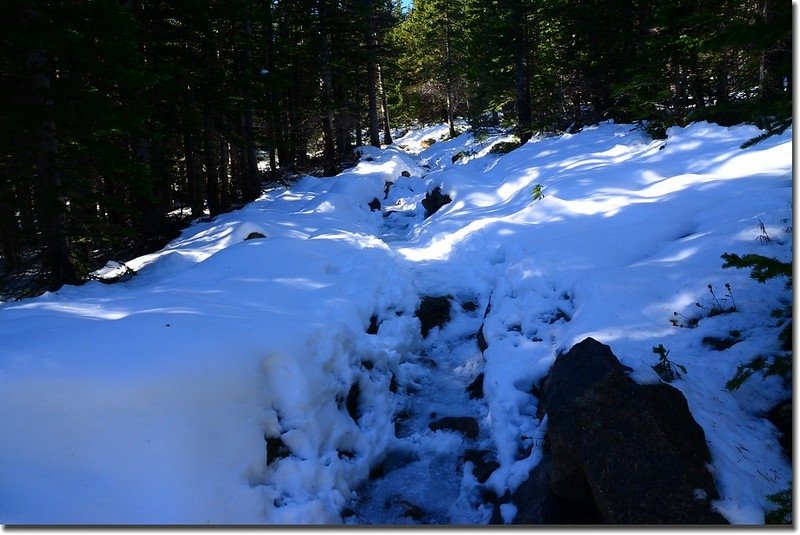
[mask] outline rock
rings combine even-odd
[[[395,449],[387,452],[381,462],[371,469],[368,478],[372,481],[381,478],[394,471],[419,460],[419,456],[414,452],[410,450],[399,449]]]
[[[104,284],[113,284],[119,282],[124,282],[131,279],[136,273],[136,272],[123,262],[119,262],[111,260],[107,262],[104,267],[89,274],[89,279],[96,280]]]
[[[487,460],[487,456],[490,454],[489,450],[466,449],[464,453],[464,461],[472,463],[474,467],[473,470],[473,474],[479,483],[483,484],[500,465],[495,459]]]
[[[429,428],[434,431],[439,430],[448,430],[461,433],[470,439],[478,438],[479,430],[479,426],[477,420],[472,417],[457,417],[447,416],[434,421],[429,424]]]
[[[433,138],[426,138],[420,142],[420,144],[423,149],[427,149],[428,148],[437,142],[437,140]]]
[[[484,330],[485,321],[489,314],[491,310],[491,302],[489,302],[484,312],[483,321],[477,333],[476,337],[477,345],[482,354],[488,347],[488,343],[485,337]]]
[[[708,346],[717,351],[723,351],[731,347],[741,341],[739,338],[730,337],[722,338],[707,336],[702,339],[702,343]]]
[[[549,489],[549,480],[546,472],[551,460],[547,454],[534,469],[528,479],[519,486],[513,494],[513,500],[515,504],[522,503],[526,505],[518,509],[517,515],[514,519],[514,524],[554,524],[558,525],[571,524],[597,524],[602,523],[602,518],[593,503],[580,502],[555,496]]]
[[[791,459],[792,447],[792,437],[793,433],[792,424],[792,397],[777,405],[767,413],[766,417],[781,433],[780,443],[783,448],[785,453],[789,459]]]
[[[421,202],[425,210],[424,218],[427,219],[436,212],[443,206],[451,202],[453,200],[447,195],[442,193],[441,188],[437,186],[431,192],[426,194],[425,198]]]
[[[483,386],[485,373],[481,372],[476,378],[466,389],[469,394],[469,399],[482,399],[484,396]]]
[[[348,413],[357,424],[360,415],[358,410],[360,394],[360,385],[357,379],[351,386],[346,401],[346,406]]]
[[[441,327],[449,321],[451,316],[451,307],[449,298],[445,296],[423,296],[420,305],[415,314],[420,321],[421,327],[421,333],[424,339],[433,327]]]
[[[384,195],[384,200],[388,199],[388,194],[390,189],[394,184],[394,182],[390,181],[386,181],[384,187],[384,191],[385,197]]]
[[[725,518],[710,509],[710,501],[719,497],[706,465],[711,459],[702,428],[693,420],[683,393],[666,384],[637,385],[627,374],[628,369],[619,362],[608,347],[588,337],[556,360],[541,389],[540,412],[548,415],[548,429],[544,447],[545,457],[537,468],[545,473],[532,472],[531,481],[546,482],[546,491],[554,496],[534,500],[517,490],[514,501],[519,509],[517,520],[530,519],[543,514],[552,514],[552,504],[575,502],[588,514],[595,508],[600,522],[614,524],[707,524],[726,523]],[[556,498],[568,502],[546,502]],[[540,518],[546,524],[553,519]]]
[[[258,239],[265,238],[265,234],[258,232],[251,232],[245,237],[245,241],[254,239]]]
[[[371,211],[380,211],[381,209],[381,205],[380,200],[376,197],[367,205],[369,206]]]
[[[479,350],[483,353],[488,348],[488,344],[485,337],[484,332],[484,325],[482,324],[479,329],[476,336],[476,340]]]
[[[489,152],[491,154],[499,154],[501,155],[506,154],[520,147],[524,143],[514,140],[516,141],[502,141],[494,144],[491,148]]]
[[[405,518],[410,518],[414,520],[420,520],[425,517],[425,513],[422,508],[415,504],[410,504],[404,511],[402,515]]]
[[[463,303],[462,302],[461,308],[466,312],[473,312],[477,310],[478,306],[478,304],[473,301],[467,301]]]
[[[401,176],[406,177],[410,177],[411,175],[409,171],[405,170],[401,172]]]
[[[378,333],[379,328],[378,319],[377,315],[373,314],[370,318],[370,323],[366,331],[367,334],[374,335]]]
[[[291,456],[291,450],[285,445],[280,437],[271,437],[265,436],[267,456],[267,460],[266,462],[267,466],[280,459]]]

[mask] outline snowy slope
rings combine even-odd
[[[688,373],[672,384],[684,393],[709,442],[721,500],[715,505],[733,523],[763,523],[768,496],[787,487],[792,469],[779,450],[777,430],[760,414],[788,393],[779,380],[754,377],[733,394],[723,388],[740,364],[778,350],[776,321],[769,313],[792,302],[780,279],[758,284],[744,271],[722,269],[721,253],[755,253],[791,260],[791,132],[741,151],[738,145],[760,132],[750,125],[727,128],[701,123],[670,130],[668,140],[652,141],[630,125],[603,124],[573,135],[534,139],[504,157],[487,154],[497,135],[479,143],[469,134],[423,149],[420,141],[447,132],[443,126],[410,133],[386,149],[364,148],[360,165],[332,179],[305,178],[290,189],[274,189],[241,210],[192,226],[162,251],[127,262],[138,274],[129,281],[109,286],[95,282],[0,306],[0,523],[326,523],[391,520],[367,516],[364,492],[385,492],[365,485],[370,471],[391,450],[401,447],[422,459],[464,446],[459,434],[421,429],[397,438],[394,414],[417,398],[433,405],[459,402],[454,392],[484,371],[486,398],[468,407],[482,425],[478,442],[495,450],[499,467],[485,483],[499,495],[521,483],[541,456],[542,426],[530,387],[545,376],[556,355],[589,335],[608,345],[641,382],[658,381],[652,347],[662,343]],[[443,295],[479,305],[422,340],[414,313],[422,295]],[[488,522],[488,511],[474,504],[478,483],[467,469],[446,485],[457,507],[441,507],[436,522]],[[701,319],[696,329],[674,328],[671,318],[698,316],[696,302],[710,306],[709,283],[722,298],[726,282],[732,287],[738,312]],[[404,474],[420,484],[420,500],[434,499],[434,463],[418,460]],[[437,185],[453,199],[430,219],[423,219],[421,199]],[[705,336],[723,336],[738,329],[743,340],[723,352],[701,343]],[[265,437],[280,437],[292,455],[267,461]],[[481,356],[473,337],[490,302],[484,330],[490,348]],[[347,402],[357,382],[359,393],[356,419]],[[422,356],[440,363],[435,370],[421,371]],[[364,505],[354,519],[341,516],[358,502]],[[474,152],[453,164],[450,157],[461,149]],[[377,335],[366,334],[373,315],[380,326]],[[773,241],[759,243],[760,221]],[[531,198],[536,184],[543,186],[544,199]],[[371,211],[367,204],[377,197],[383,211]],[[254,230],[267,237],[244,241]]]

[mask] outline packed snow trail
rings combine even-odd
[[[446,143],[440,143],[436,156],[427,158],[420,177],[400,177],[386,189],[383,209],[385,221],[381,236],[394,251],[404,249],[406,254],[395,254],[401,264],[411,275],[420,297],[448,297],[452,316],[444,326],[435,328],[423,341],[418,353],[401,359],[401,384],[406,386],[395,426],[396,437],[374,477],[357,491],[360,498],[354,502],[355,510],[349,510],[345,522],[365,524],[484,524],[492,520],[495,505],[509,489],[509,475],[520,482],[540,458],[544,429],[535,418],[536,400],[526,379],[503,395],[494,397],[504,405],[513,400],[512,406],[492,407],[499,425],[493,425],[483,393],[485,377],[485,358],[478,339],[487,320],[490,329],[498,314],[489,314],[491,295],[486,293],[485,286],[463,279],[463,266],[407,258],[418,245],[413,238],[424,220],[422,202],[432,183],[426,180],[431,162],[434,175],[451,167],[450,151],[439,152]],[[515,347],[525,335],[545,354],[553,354],[555,337],[550,331],[553,323],[569,321],[572,312],[569,294],[560,292],[553,306],[530,333],[523,334],[520,324],[500,325],[501,333],[491,333],[495,352],[512,336]],[[477,436],[470,436],[456,424],[453,429],[431,429],[443,416],[476,422],[479,430]],[[505,260],[500,252],[488,257],[489,270],[483,275],[490,280],[501,275]],[[495,390],[501,383],[495,378],[499,365],[488,371],[489,390]],[[501,296],[510,289],[496,282],[488,288],[499,291]],[[545,299],[556,291],[554,287],[538,288]],[[462,150],[464,139],[451,142],[458,150]],[[475,144],[467,138],[467,150],[474,152]],[[479,384],[479,395],[469,390]],[[548,343],[538,336],[539,332],[548,337]],[[418,185],[428,182],[427,190]]]
[[[792,131],[741,151],[740,144],[762,132],[751,126],[721,127],[705,123],[670,129],[666,140],[653,141],[634,126],[604,123],[571,135],[535,138],[503,157],[488,153],[501,134],[477,140],[469,133],[424,148],[447,131],[440,125],[410,132],[385,149],[364,147],[359,165],[331,179],[305,177],[292,187],[273,189],[239,211],[195,223],[161,251],[126,262],[137,275],[111,286],[95,282],[0,306],[0,523],[144,524],[479,523],[488,521],[498,496],[500,521],[513,522],[515,509],[501,497],[522,483],[540,458],[547,423],[536,419],[536,390],[558,354],[589,335],[610,346],[638,382],[658,382],[652,348],[661,343],[688,373],[672,384],[686,396],[692,414],[705,431],[720,499],[712,505],[733,523],[759,524],[774,506],[767,497],[788,488],[793,471],[778,442],[778,431],[762,414],[792,393],[781,378],[755,375],[734,392],[724,387],[740,367],[759,355],[770,358],[782,350],[777,338],[792,302],[782,279],[756,283],[746,270],[721,269],[722,252],[792,259]],[[423,338],[415,313],[423,296],[450,296],[452,319]],[[429,425],[445,415],[476,418],[477,437],[444,428],[434,431]],[[722,300],[726,283],[735,291],[736,313],[710,316],[710,284]],[[418,204],[437,186],[453,200],[426,220]],[[465,389],[482,371],[484,398],[470,399]],[[721,351],[705,341],[735,334],[737,343]],[[475,337],[480,328],[488,346],[481,354]],[[545,197],[531,196],[537,184]]]

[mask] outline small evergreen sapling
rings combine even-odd
[[[681,378],[681,374],[678,371],[679,368],[684,374],[688,373],[685,367],[679,364],[672,362],[668,358],[670,351],[665,348],[662,343],[652,348],[653,353],[659,356],[659,362],[652,367],[663,380],[668,383],[680,378]]]
[[[791,307],[787,307],[785,311],[778,309],[772,312],[771,316],[778,319],[786,318],[778,337],[782,349],[789,353],[778,353],[769,358],[762,356],[758,356],[748,363],[738,366],[735,375],[726,384],[726,388],[730,391],[736,390],[741,387],[744,382],[758,371],[764,378],[776,375],[791,383],[792,371],[792,332]],[[786,277],[785,289],[789,291],[792,287],[792,264],[756,254],[747,254],[741,257],[734,254],[724,253],[721,258],[725,261],[722,268],[751,268],[750,276],[761,284],[770,279],[780,277]]]
[[[543,188],[541,184],[537,184],[533,187],[532,194],[533,201],[537,201],[543,199],[544,197]]]
[[[778,506],[777,509],[766,512],[765,524],[793,524],[792,499],[792,483],[786,489],[777,493],[767,496],[768,500]]]

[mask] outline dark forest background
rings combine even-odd
[[[410,12],[392,0],[89,0],[79,1],[9,0],[0,23],[0,282],[4,295],[17,297],[80,282],[110,259],[123,260],[163,247],[189,220],[232,210],[258,197],[265,186],[288,183],[301,173],[331,176],[355,162],[354,147],[391,143],[391,128],[418,122],[449,121],[451,135],[457,135],[455,117],[464,117],[473,129],[501,126],[514,129],[522,142],[536,132],[574,131],[603,119],[640,123],[657,138],[669,127],[703,119],[725,125],[750,122],[774,133],[792,124],[792,4],[784,0],[608,0],[417,0]]]

